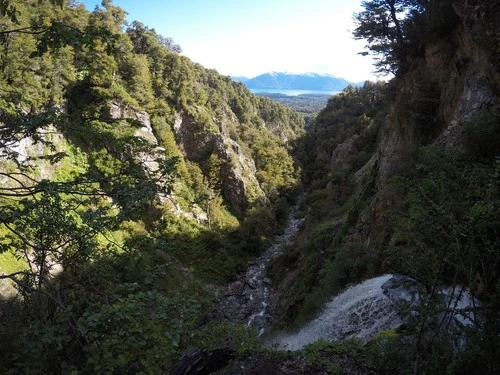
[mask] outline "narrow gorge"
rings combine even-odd
[[[302,200],[300,196],[297,201],[288,214],[286,226],[284,233],[274,238],[272,245],[267,249],[255,260],[251,263],[245,272],[238,276],[237,280],[230,283],[227,287],[222,289],[219,294],[215,315],[221,318],[256,329],[260,338],[272,324],[274,303],[273,290],[269,279],[266,273],[266,268],[269,262],[282,255],[288,246],[292,246],[300,224],[304,220],[295,218],[296,211]]]
[[[190,60],[172,40],[138,21],[127,22],[126,11],[107,0],[90,12],[78,1],[48,0],[0,1],[0,317],[0,372],[4,374],[247,374],[405,374],[496,374],[500,372],[500,236],[500,105],[499,4],[484,0],[408,1],[366,0],[355,15],[353,36],[367,43],[365,53],[377,56],[374,68],[387,79],[347,87],[329,99],[320,111],[311,107],[306,119],[293,108],[251,93],[245,85]],[[328,35],[323,48],[332,48]]]

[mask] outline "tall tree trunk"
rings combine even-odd
[[[397,17],[395,5],[397,0],[386,0],[386,4],[388,5],[391,18],[395,25],[396,29],[396,33],[397,43],[400,47],[401,49],[404,45],[404,39],[403,37],[401,24],[398,19]]]

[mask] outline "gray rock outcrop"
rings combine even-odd
[[[254,161],[244,153],[239,144],[218,129],[226,128],[222,126],[217,126],[213,123],[213,129],[207,129],[210,125],[198,123],[191,115],[181,114],[175,119],[174,129],[182,150],[188,159],[202,164],[207,161],[212,154],[217,155],[223,163],[221,168],[220,175],[223,196],[233,207],[238,213],[244,213],[251,203],[259,199],[265,201],[265,196],[256,178],[256,170]]]

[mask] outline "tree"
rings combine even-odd
[[[10,18],[12,22],[16,22],[17,20],[18,10],[15,5],[12,4],[13,1],[9,0],[0,0],[0,16],[4,17],[6,16]],[[50,4],[57,5],[61,7],[63,6],[65,0],[50,0]],[[39,4],[40,3],[44,0],[39,0]]]
[[[217,154],[213,153],[210,157],[208,161],[207,174],[205,178],[205,182],[208,187],[206,197],[206,207],[208,222],[209,227],[211,227],[212,219],[212,203],[221,195],[222,191],[221,171],[224,166],[224,162]]]
[[[364,55],[371,54],[379,56],[376,66],[379,73],[397,73],[405,64],[407,53],[407,40],[405,30],[406,20],[417,14],[422,13],[426,8],[428,1],[422,0],[374,0],[370,1],[363,1],[362,4],[365,10],[353,15],[357,26],[353,33],[355,39],[366,39],[369,44],[365,47],[370,51],[361,53]]]
[[[51,171],[61,168],[57,163],[72,153],[65,145],[60,153],[49,134],[65,132],[70,141],[77,142],[77,126],[91,128],[81,112],[76,113],[71,103],[68,87],[72,84],[74,90],[82,85],[112,85],[116,62],[108,50],[110,45],[102,36],[119,32],[124,12],[108,4],[105,10],[96,12],[90,17],[71,7],[59,8],[63,0],[51,0],[53,6],[41,7],[44,1],[18,2],[0,1],[0,56],[0,64],[3,68],[0,77],[0,229],[0,252],[10,252],[27,266],[23,271],[0,273],[0,280],[9,279],[17,286],[27,309],[35,311],[40,321],[51,323],[57,314],[66,312],[70,298],[66,294],[65,278],[87,263],[97,250],[108,246],[102,238],[136,207],[150,205],[159,191],[168,193],[173,183],[171,171],[173,167],[172,161],[159,157],[157,170],[146,171],[140,160],[134,159],[135,152],[153,153],[155,146],[135,137],[117,135],[119,129],[115,129],[113,144],[121,159],[114,155],[90,158],[60,178],[53,177],[53,171],[41,178],[36,165],[40,162],[46,163]],[[142,55],[132,65],[133,74],[142,73],[141,80],[147,78],[147,63]],[[67,320],[77,342],[82,337],[73,318]],[[42,151],[19,155],[24,143],[35,146]],[[139,94],[147,95],[147,81],[144,89],[133,82]],[[119,215],[109,202],[110,197],[117,206],[123,207]],[[97,107],[96,96],[91,96],[89,106]],[[93,134],[103,137],[111,126]],[[99,56],[94,64],[81,62]],[[61,110],[64,98],[68,99],[66,110]]]
[[[115,46],[118,30],[110,30],[103,27],[96,28],[91,25],[84,27],[79,27],[72,22],[67,18],[70,14],[66,9],[71,9],[75,14],[79,12],[73,4],[71,7],[64,7],[65,0],[39,0],[37,4],[50,3],[43,7],[38,15],[32,14],[26,4],[20,4],[12,5],[9,0],[0,0],[0,20],[2,24],[0,28],[0,34],[1,40],[4,44],[7,37],[11,35],[27,34],[36,37],[37,50],[33,52],[33,56],[37,55],[39,56],[50,50],[56,51],[65,46],[72,46],[73,48],[80,49],[91,46],[98,40],[106,44],[109,51]],[[26,14],[29,14],[29,19],[26,19]]]
[[[181,50],[179,46],[175,44],[171,38],[166,38],[156,33],[154,29],[149,28],[140,22],[134,20],[131,25],[127,28],[126,32],[132,43],[133,47],[133,52],[138,55],[144,55],[147,59],[149,70],[150,80],[155,98],[170,97],[177,97],[172,93],[170,81],[170,67],[172,61],[178,61],[176,54],[180,53]]]
[[[165,37],[161,35],[158,35],[158,39],[159,43],[166,47],[169,51],[180,54],[182,51],[180,45],[176,44],[173,39],[169,37]]]
[[[156,33],[155,29],[151,29],[138,21],[133,21],[130,27],[125,30],[134,44],[134,52],[142,54],[147,54],[151,55],[157,44],[167,49],[168,51],[180,54],[182,51],[181,47],[175,43],[173,39],[169,37],[165,37]]]
[[[451,341],[446,344],[446,336],[452,332],[449,328],[449,320],[441,313],[442,307],[436,306],[439,284],[443,282],[459,291],[462,285],[468,288],[456,293],[471,293],[481,298],[481,308],[470,309],[462,307],[448,296],[446,310],[460,313],[472,320],[474,326],[463,330],[461,334],[468,333],[475,342],[461,339],[460,350],[464,349],[464,342],[468,347],[469,353],[456,356],[461,365],[453,364],[463,373],[471,373],[463,370],[463,363],[476,364],[492,363],[490,369],[498,356],[490,343],[498,338],[500,325],[498,321],[498,267],[500,263],[498,227],[500,223],[498,217],[500,205],[500,194],[498,188],[500,164],[483,159],[475,159],[460,150],[441,150],[433,146],[422,147],[416,165],[415,177],[401,180],[408,191],[405,207],[397,225],[400,244],[392,249],[388,260],[392,268],[414,277],[428,287],[429,295],[423,299],[423,309],[413,327],[417,338],[414,344],[414,373],[442,373],[433,366],[450,366],[437,359],[436,352],[448,362],[456,352],[440,352],[440,347],[450,347]],[[480,367],[482,373],[491,373]]]

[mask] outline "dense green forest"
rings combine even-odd
[[[303,183],[308,194],[302,206],[302,213],[306,220],[294,246],[271,266],[269,272],[281,294],[281,324],[300,326],[312,318],[330,297],[352,283],[384,273],[403,273],[421,281],[431,293],[416,322],[393,336],[381,336],[371,344],[376,353],[375,368],[378,373],[493,373],[499,370],[498,355],[500,348],[496,338],[500,332],[499,293],[500,239],[498,235],[500,194],[499,181],[500,123],[498,93],[499,84],[498,55],[491,46],[498,42],[499,30],[494,20],[500,13],[499,7],[483,1],[452,1],[434,2],[412,1],[364,1],[365,10],[355,15],[357,26],[353,36],[367,40],[367,51],[378,56],[377,69],[381,72],[391,72],[395,77],[386,83],[367,83],[361,88],[349,88],[331,98],[304,135],[294,143],[294,152],[303,167]],[[433,290],[441,284],[466,286],[483,302],[474,328],[470,330],[468,344],[459,354],[452,349],[455,338],[431,317],[436,307],[432,301]],[[492,36],[479,39],[478,32]],[[391,27],[379,28],[382,21]]]
[[[0,354],[0,372],[7,374],[166,374],[174,370],[187,350],[198,347],[216,368],[193,362],[183,374],[209,373],[330,374],[496,374],[500,368],[500,279],[500,214],[500,130],[498,28],[499,5],[485,0],[410,1],[378,0],[361,2],[364,10],[355,15],[355,38],[367,40],[367,53],[378,56],[377,70],[395,75],[390,81],[349,87],[331,99],[306,128],[303,115],[271,99],[251,94],[245,86],[189,60],[174,41],[139,22],[125,23],[125,11],[108,0],[91,12],[76,1],[50,0],[0,0]],[[297,213],[303,220],[295,242],[266,269],[277,297],[275,330],[301,326],[313,317],[332,296],[360,280],[385,273],[403,273],[419,281],[427,293],[401,330],[382,332],[368,342],[318,342],[294,353],[269,350],[253,328],[213,318],[217,291],[235,278],[283,231],[290,206],[299,192],[304,196]],[[478,300],[475,323],[456,335],[437,319],[434,289],[439,285],[465,285]],[[234,366],[223,369],[231,358]]]
[[[162,373],[193,342],[206,342],[206,346],[247,333],[236,327],[221,335],[194,329],[213,305],[208,286],[225,283],[267,245],[282,226],[288,201],[299,185],[299,172],[288,151],[289,143],[303,133],[303,119],[293,111],[266,98],[255,97],[244,87],[179,55],[180,46],[137,21],[125,26],[125,11],[107,1],[91,13],[76,2],[26,0],[1,2],[0,55],[2,70],[0,81],[1,164],[0,211],[0,266],[2,283],[0,372],[11,373]]]
[[[273,93],[267,93],[263,92],[256,95],[270,98],[287,106],[293,109],[298,113],[303,115],[306,123],[306,127],[313,122],[317,115],[326,105],[331,95],[325,94],[302,94],[295,96],[290,96],[285,94]]]

